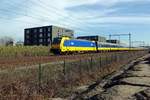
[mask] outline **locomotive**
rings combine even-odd
[[[51,51],[55,54],[62,54],[77,53],[95,52],[104,52],[119,51],[127,51],[142,50],[142,48],[131,48],[123,45],[111,43],[103,42],[93,41],[78,39],[72,39],[68,37],[56,37],[58,38],[54,38],[51,48]]]

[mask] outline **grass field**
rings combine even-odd
[[[44,56],[51,55],[49,48],[50,47],[42,46],[0,46],[0,57],[17,57],[32,56]]]

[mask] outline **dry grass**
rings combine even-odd
[[[42,56],[49,55],[50,54],[49,49],[49,47],[43,46],[0,46],[0,57],[17,57],[32,56]]]
[[[37,100],[50,98],[57,97],[65,97],[69,96],[73,92],[75,88],[82,85],[89,84],[94,81],[99,80],[106,76],[106,75],[110,74],[115,71],[120,69],[120,66],[127,63],[129,60],[134,59],[137,54],[132,53],[132,58],[130,53],[120,53],[122,54],[114,55],[110,55],[104,56],[100,58],[100,54],[99,56],[85,59],[80,59],[76,61],[69,61],[62,64],[53,64],[45,65],[41,67],[41,73],[39,73],[39,67],[30,69],[28,68],[18,70],[12,69],[11,69],[6,72],[0,73],[0,99],[8,99],[14,100],[18,99],[25,100]]]

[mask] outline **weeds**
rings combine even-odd
[[[72,94],[76,87],[89,84],[94,81],[99,80],[106,76],[107,75],[117,70],[119,70],[122,65],[127,63],[130,61],[147,53],[140,51],[142,52],[131,52],[115,53],[108,55],[103,55],[103,56],[100,54],[96,56],[88,57],[85,59],[79,58],[78,60],[70,61],[64,59],[64,62],[62,63],[49,64],[45,65],[39,64],[39,67],[31,68],[17,69],[12,69],[0,74],[0,99],[11,99],[33,100],[37,100],[50,98],[57,97],[67,97]]]
[[[10,57],[19,57],[32,56],[30,57],[37,56],[45,56],[50,55],[49,48],[50,47],[42,46],[0,46],[0,57],[5,57],[9,58]]]

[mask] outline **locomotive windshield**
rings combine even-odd
[[[56,39],[55,37],[52,43],[53,44],[60,44],[62,38],[58,37]]]

